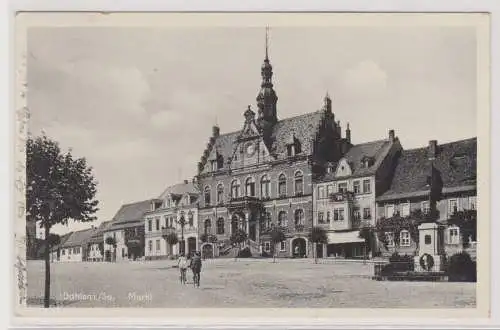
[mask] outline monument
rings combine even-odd
[[[442,235],[442,231],[436,223],[423,223],[418,227],[419,231],[419,246],[418,255],[414,257],[415,269],[416,272],[440,272],[444,271],[443,237]]]

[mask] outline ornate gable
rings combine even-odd
[[[347,159],[343,158],[339,161],[339,162],[337,166],[336,173],[335,175],[338,177],[350,176],[353,173],[352,168]]]

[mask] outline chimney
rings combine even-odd
[[[348,143],[351,143],[351,132],[350,128],[349,123],[347,123],[346,134],[346,139]]]
[[[392,128],[390,131],[389,129],[389,140],[392,142],[394,142],[395,138],[395,132]]]
[[[430,140],[429,142],[428,153],[428,157],[429,159],[433,159],[436,157],[437,153],[437,140]]]
[[[220,128],[217,126],[213,126],[212,130],[212,134],[214,138],[217,138],[220,134]]]

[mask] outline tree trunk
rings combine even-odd
[[[276,244],[278,243],[274,243],[273,250],[273,263],[277,262],[276,261]]]
[[[315,241],[313,244],[313,250],[314,262],[317,263],[317,244]]]
[[[49,308],[50,306],[50,256],[49,231],[50,228],[47,224],[45,227],[45,247],[46,245],[45,254],[45,282],[44,303],[44,308]]]

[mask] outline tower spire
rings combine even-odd
[[[269,32],[269,28],[270,27],[266,26],[266,31],[265,48],[265,60],[268,60],[268,48]]]
[[[273,87],[272,79],[273,73],[273,68],[269,60],[269,54],[268,50],[269,46],[269,27],[266,25],[265,48],[265,58],[261,67],[261,76],[262,78],[260,91],[256,99],[258,110],[258,124],[262,129],[267,130],[271,128],[277,122],[276,105],[278,99]]]

